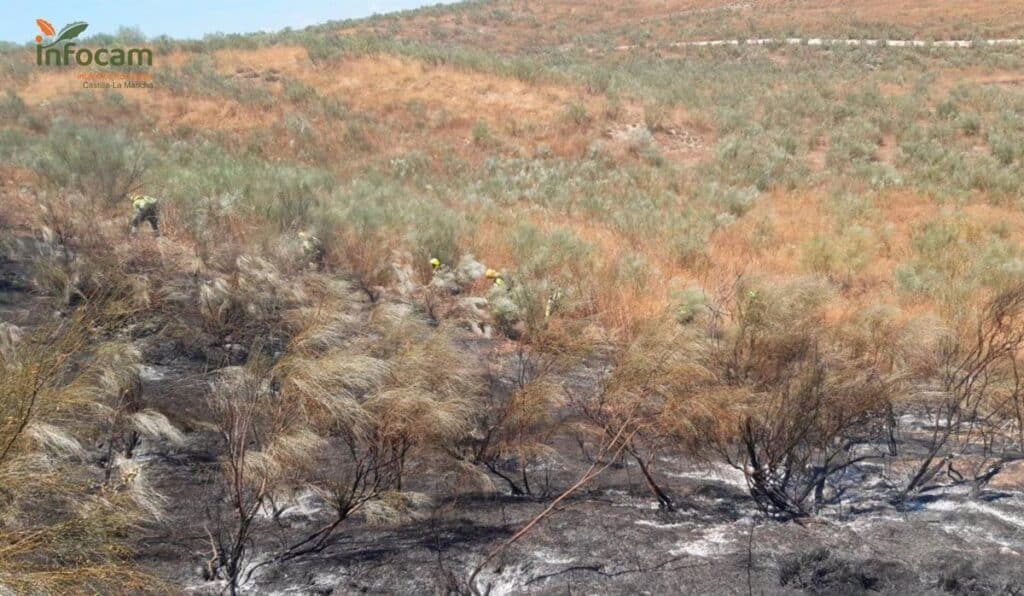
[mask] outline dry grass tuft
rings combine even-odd
[[[160,592],[161,585],[132,566],[125,540],[143,517],[158,515],[159,497],[143,484],[139,473],[119,484],[97,483],[90,470],[74,463],[87,455],[73,433],[102,431],[88,414],[98,405],[94,401],[124,379],[132,378],[131,363],[115,359],[106,363],[100,375],[95,369],[75,374],[71,359],[87,352],[98,317],[97,307],[89,305],[55,328],[42,329],[26,337],[0,362],[0,535],[0,586],[16,593],[66,593],[70,590]],[[99,355],[118,352],[117,348],[100,347]]]

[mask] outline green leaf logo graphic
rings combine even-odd
[[[86,22],[79,21],[67,25],[63,28],[61,30],[54,41],[46,46],[44,47],[50,47],[59,43],[72,40],[77,37],[89,27]]]

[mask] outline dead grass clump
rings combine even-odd
[[[235,269],[230,275],[214,277],[200,285],[198,293],[199,310],[205,330],[222,335],[232,334],[239,342],[247,345],[259,339],[265,343],[282,343],[285,339],[285,312],[301,306],[306,300],[302,286],[284,277],[273,264],[261,258],[245,255],[236,260]]]
[[[45,328],[24,338],[0,360],[0,578],[0,587],[18,593],[66,593],[74,590],[115,591],[160,591],[160,584],[138,572],[128,560],[130,553],[125,540],[143,518],[158,515],[159,497],[149,490],[140,469],[116,483],[95,481],[89,469],[74,462],[89,455],[75,436],[104,430],[93,425],[96,392],[104,392],[114,380],[132,374],[124,362],[109,362],[102,374],[75,374],[73,362],[87,351],[97,319],[94,307],[84,307],[56,328]]]
[[[214,519],[213,552],[208,568],[211,577],[222,577],[233,592],[259,566],[288,560],[323,549],[341,524],[358,511],[369,520],[383,523],[408,518],[425,501],[422,496],[402,490],[406,461],[459,441],[469,428],[472,399],[479,391],[476,377],[464,354],[455,348],[447,328],[436,329],[406,310],[381,305],[363,325],[332,310],[349,307],[344,288],[325,289],[323,308],[293,312],[291,325],[303,323],[281,359],[269,366],[258,360],[246,368],[228,371],[213,392],[212,405],[226,447],[221,486],[229,506]],[[330,513],[325,525],[263,561],[252,561],[250,552],[261,531],[260,513],[269,505],[275,512],[274,495],[294,493],[300,489],[311,490]]]

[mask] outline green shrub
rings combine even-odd
[[[629,288],[641,292],[647,289],[651,275],[656,271],[640,252],[628,251],[615,260],[612,281],[617,288]]]
[[[651,131],[661,131],[669,125],[670,111],[670,106],[663,102],[656,102],[654,103],[648,103],[644,105],[644,123],[647,129]]]
[[[737,218],[742,217],[754,206],[760,197],[760,193],[757,188],[751,186],[743,188],[722,185],[716,182],[711,182],[705,186],[700,198],[714,210],[720,213],[727,213]]]
[[[472,141],[475,145],[482,146],[489,146],[494,142],[494,138],[486,121],[482,120],[478,120],[472,130]]]
[[[829,148],[826,159],[829,167],[841,172],[849,170],[861,165],[875,160],[877,150],[882,141],[881,131],[867,122],[858,119],[851,120],[835,131],[831,137]]]
[[[670,232],[669,250],[671,255],[678,264],[689,269],[702,269],[709,264],[708,247],[709,238],[714,228],[712,224],[704,220],[689,218],[678,218],[669,226]]]
[[[804,243],[801,258],[804,267],[812,272],[843,280],[848,283],[856,274],[861,272],[876,257],[878,242],[871,230],[857,224],[843,229],[837,234],[816,236]]]
[[[285,85],[285,97],[292,103],[300,105],[310,105],[316,102],[320,97],[315,87],[310,86],[298,80],[288,80]]]
[[[443,263],[453,266],[457,263],[461,254],[463,232],[461,222],[450,210],[439,205],[430,203],[417,207],[410,238],[417,267],[425,274],[429,271],[429,260],[436,257]]]
[[[777,186],[793,189],[797,187],[807,178],[807,167],[779,143],[778,139],[760,129],[754,129],[738,134],[732,135],[720,141],[716,148],[716,158],[712,175],[725,182],[738,186],[754,186],[761,192]]]
[[[546,232],[531,224],[521,222],[511,230],[510,241],[514,258],[520,272],[528,278],[570,281],[568,280],[588,278],[592,275],[592,259],[595,249],[568,229],[557,229],[551,232]]]
[[[962,133],[969,136],[976,136],[981,132],[982,126],[981,119],[978,114],[971,112],[963,113],[957,118],[957,126]]]
[[[18,122],[21,118],[27,114],[28,109],[24,101],[17,94],[13,89],[8,89],[4,97],[0,101],[0,118],[10,123]]]
[[[585,105],[577,102],[570,102],[566,108],[566,119],[576,126],[581,128],[584,127],[590,123],[592,118],[588,112]]]
[[[1019,122],[1019,114],[1000,114],[997,121],[986,134],[987,139],[992,155],[1005,167],[1019,161],[1024,153],[1024,127]]]
[[[896,279],[899,288],[908,293],[933,297],[948,307],[957,308],[969,299],[973,291],[982,286],[998,290],[1021,280],[1024,251],[1015,243],[1001,238],[984,235],[981,230],[951,218],[929,222],[917,231],[912,241],[915,257],[897,268]]]
[[[130,194],[141,190],[145,182],[145,177],[153,162],[153,157],[148,147],[120,130],[93,128],[62,120],[53,125],[36,159],[36,170],[54,186],[75,189],[92,198],[112,203],[122,202]]]
[[[375,148],[363,124],[357,121],[349,121],[346,126],[345,133],[345,140],[347,145],[360,152],[367,153],[371,152]]]
[[[960,115],[960,110],[956,102],[950,99],[940,102],[936,109],[936,115],[943,120],[954,120]]]
[[[175,202],[187,228],[194,233],[204,235],[204,228],[229,215],[255,215],[269,222],[279,231],[307,227],[314,222],[319,207],[335,184],[334,176],[324,170],[286,164],[267,164],[257,157],[233,154],[217,144],[205,142],[197,145],[182,145],[175,148],[161,171],[153,176],[160,180],[157,194]]]
[[[12,128],[0,129],[0,161],[11,163],[19,163],[29,160],[25,153],[32,145],[31,141],[20,131]]]

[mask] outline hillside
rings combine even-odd
[[[116,89],[82,82],[125,79],[124,68],[38,66],[32,46],[6,47],[0,61],[0,451],[0,592],[335,592],[624,593],[689,589],[701,593],[895,592],[1012,593],[1021,588],[1024,432],[1018,367],[1024,345],[1024,45],[986,41],[1021,38],[1024,8],[1014,1],[639,0],[624,2],[494,1],[457,4],[271,34],[212,36],[200,41],[85,38],[80,47],[143,46],[153,51],[152,67],[132,67],[148,84]],[[877,45],[747,42],[767,39],[881,40]],[[158,225],[131,203],[137,193],[157,199]],[[970,40],[971,47],[935,47],[940,40]],[[924,41],[924,47],[896,47],[883,40]],[[542,521],[521,537],[515,532],[540,513]]]

